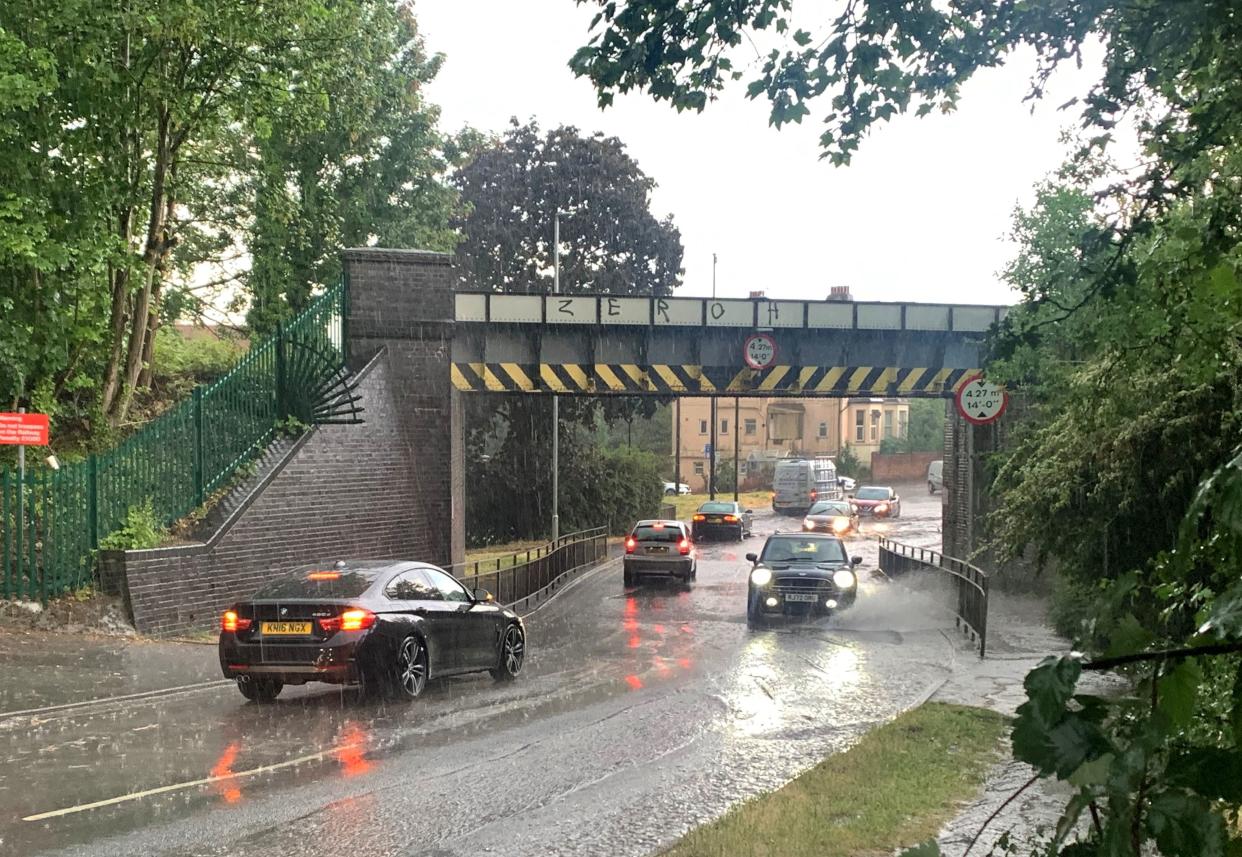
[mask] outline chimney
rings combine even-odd
[[[828,301],[840,301],[849,302],[853,301],[849,286],[831,286]]]
[[[749,292],[749,297],[751,300],[764,299],[765,297],[765,290],[753,290]]]

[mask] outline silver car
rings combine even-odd
[[[675,578],[687,586],[696,577],[697,569],[695,550],[688,528],[682,522],[674,520],[645,520],[637,523],[626,540],[623,564],[624,586],[632,586],[641,575],[656,575]]]

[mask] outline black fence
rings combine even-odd
[[[546,545],[497,557],[454,565],[450,569],[451,573],[470,589],[483,588],[492,593],[499,604],[511,605],[534,598],[551,597],[571,572],[598,562],[607,556],[607,532],[604,526],[565,535]]]
[[[926,548],[915,547],[880,538],[879,565],[884,573],[894,578],[915,573],[934,572],[939,580],[949,583],[950,600],[955,599],[954,609],[957,626],[970,636],[971,640],[978,643],[980,658],[986,655],[988,604],[988,575],[977,567],[963,561]]]

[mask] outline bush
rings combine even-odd
[[[162,541],[164,530],[154,512],[152,499],[148,497],[142,505],[132,506],[128,509],[123,526],[100,540],[100,548],[106,550],[139,550],[157,547]]]
[[[156,381],[168,381],[174,379],[184,379],[197,383],[211,382],[229,370],[246,351],[246,345],[241,339],[224,338],[208,334],[186,337],[175,328],[163,327],[157,331],[153,372]]]

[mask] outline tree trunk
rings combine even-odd
[[[124,420],[141,377],[151,314],[155,311],[156,283],[168,244],[167,227],[167,215],[173,204],[168,191],[168,183],[172,152],[170,145],[170,112],[165,108],[160,111],[157,135],[157,149],[153,172],[146,243],[143,254],[144,282],[135,299],[131,319],[123,382],[119,395],[115,398],[109,420],[114,427]]]
[[[127,291],[128,269],[110,271],[112,282],[112,301],[109,331],[112,345],[105,371],[101,400],[101,409],[104,414],[109,414],[119,390],[120,368],[126,326],[128,298]]]

